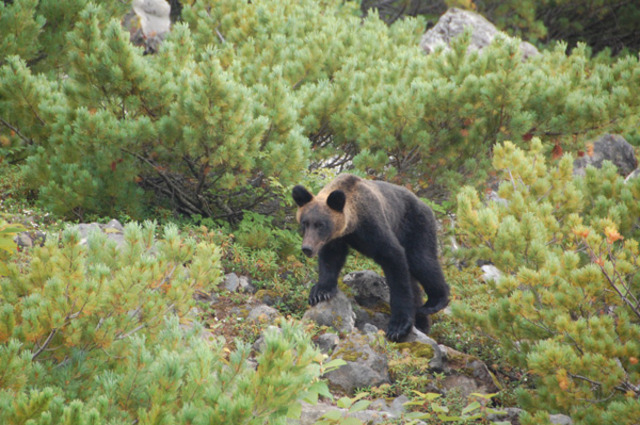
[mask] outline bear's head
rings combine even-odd
[[[346,226],[346,221],[344,211],[346,200],[346,194],[341,190],[333,190],[327,196],[321,191],[316,198],[306,189],[300,185],[296,185],[292,191],[292,196],[299,208],[297,214],[297,220],[300,224],[303,236],[302,249],[303,253],[309,257],[315,256],[326,243],[342,235]]]

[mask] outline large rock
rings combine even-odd
[[[593,155],[585,155],[574,160],[574,175],[584,176],[586,168],[590,165],[600,169],[603,162],[607,160],[613,163],[618,169],[618,174],[625,177],[631,173],[637,168],[638,164],[634,149],[623,137],[619,135],[606,134],[593,142]]]
[[[449,391],[455,388],[460,393],[467,396],[474,392],[489,394],[498,392],[501,389],[496,377],[489,370],[485,363],[473,356],[460,352],[449,347],[441,346],[444,350],[446,378],[442,381],[442,390]]]
[[[334,297],[327,301],[321,302],[312,307],[304,314],[303,319],[310,320],[321,326],[328,326],[333,328],[340,332],[349,334],[354,329],[355,321],[355,315],[350,300],[339,290]]]
[[[124,234],[124,227],[118,220],[112,219],[108,224],[102,224],[94,222],[92,223],[81,223],[71,227],[79,233],[81,238],[80,243],[86,245],[89,235],[95,232],[100,232],[105,234],[108,239],[116,243],[119,248],[125,243]]]
[[[356,302],[360,305],[366,308],[376,308],[382,305],[388,305],[390,301],[390,293],[385,278],[370,270],[353,272],[343,276],[343,281],[353,292]]]
[[[260,304],[252,309],[248,314],[247,320],[251,322],[264,323],[275,323],[279,319],[280,315],[276,309],[264,304]]]
[[[157,52],[161,43],[166,37],[170,29],[171,22],[170,18],[171,8],[170,4],[163,0],[133,0],[132,6],[133,10],[139,19],[146,46],[148,52]]]
[[[453,39],[463,33],[467,27],[471,27],[472,31],[471,40],[469,47],[469,51],[480,50],[489,45],[500,31],[490,22],[482,16],[476,13],[455,8],[451,8],[445,14],[441,16],[437,24],[423,35],[420,45],[426,53],[431,53],[439,46],[443,45],[448,47]],[[535,46],[527,42],[520,42],[520,49],[524,59],[539,53]]]
[[[385,278],[370,270],[349,273],[343,277],[343,282],[350,290],[357,304],[354,307],[356,317],[355,322],[355,326],[359,329],[364,331],[366,325],[369,324],[373,325],[379,329],[386,329],[388,325],[390,317],[390,293]]]
[[[347,337],[343,339],[335,349],[331,359],[340,358],[347,363],[336,370],[330,372],[325,375],[329,382],[330,387],[336,388],[345,393],[352,394],[357,388],[361,388],[379,385],[390,382],[388,370],[388,362],[386,356],[375,351],[370,345],[370,339],[365,335],[363,335],[358,332],[354,332]]]
[[[235,273],[230,273],[225,275],[223,283],[224,288],[231,292],[254,293],[256,288],[251,284],[249,278],[245,276],[239,276]],[[272,305],[270,304],[265,302],[265,304]]]
[[[429,357],[429,366],[432,371],[442,371],[445,366],[445,357],[443,352],[438,343],[416,328],[414,326],[411,331],[398,346],[399,349],[408,348],[411,355],[415,355],[423,357]]]

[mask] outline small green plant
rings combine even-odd
[[[325,413],[314,425],[361,425],[364,423],[359,419],[349,415],[367,409],[371,403],[371,401],[362,399],[370,394],[366,392],[362,392],[351,398],[345,396],[336,401],[337,408],[346,409],[346,411],[336,410],[331,410]]]
[[[493,414],[500,413],[500,411],[486,406],[496,394],[473,393],[469,396],[475,399],[462,408],[459,414],[452,414],[448,406],[442,403],[435,401],[441,398],[442,394],[432,393],[423,393],[413,390],[415,396],[413,400],[404,404],[406,407],[419,407],[421,411],[415,411],[405,414],[404,418],[408,420],[407,425],[412,425],[424,420],[428,420],[437,418],[438,423],[446,422],[467,423],[475,422],[479,419],[486,418],[488,414]],[[497,425],[505,425],[509,422],[492,422]]]

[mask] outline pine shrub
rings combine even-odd
[[[501,38],[480,53],[467,53],[468,33],[453,44],[452,49],[425,55],[417,45],[425,27],[419,19],[405,19],[387,27],[373,11],[363,20],[354,1],[204,0],[183,5],[182,14],[157,54],[147,55],[129,42],[129,33],[120,26],[121,5],[76,0],[59,25],[49,25],[60,12],[59,2],[18,0],[3,7],[8,16],[21,15],[20,22],[0,30],[7,32],[16,26],[33,36],[21,38],[0,59],[0,154],[21,166],[27,183],[45,207],[61,215],[82,217],[88,213],[141,217],[159,204],[182,213],[235,220],[246,210],[268,211],[279,187],[290,187],[307,168],[353,169],[409,184],[415,189],[444,187],[456,191],[465,182],[482,182],[490,166],[488,154],[495,143],[510,139],[524,148],[534,136],[567,151],[585,150],[585,141],[605,131],[634,135],[640,109],[640,70],[637,57],[625,56],[609,61],[593,60],[583,45],[567,56],[564,44],[523,62],[516,42]]]
[[[156,226],[149,223],[142,226],[131,224],[125,228],[124,243],[119,247],[103,234],[94,234],[84,243],[74,231],[66,231],[59,241],[51,236],[44,247],[35,248],[27,264],[11,265],[8,276],[0,279],[0,423],[10,425],[25,424],[105,424],[128,423],[153,424],[202,424],[221,423],[248,424],[283,423],[287,414],[297,411],[297,403],[307,390],[324,391],[316,380],[320,372],[315,349],[299,327],[285,322],[280,327],[266,332],[264,348],[256,358],[257,369],[250,364],[251,346],[238,340],[231,352],[223,339],[210,330],[205,330],[191,311],[194,306],[193,294],[197,291],[209,292],[214,289],[221,277],[219,249],[211,244],[181,237],[174,226],[165,227],[162,238],[155,238]]]
[[[480,259],[491,262],[504,273],[499,280],[481,284],[490,301],[484,310],[472,309],[462,301],[456,304],[454,312],[465,321],[501,343],[511,361],[534,376],[533,389],[520,389],[521,404],[533,415],[522,423],[541,423],[546,412],[567,412],[578,424],[635,424],[640,414],[640,273],[639,241],[640,179],[631,179],[626,184],[609,162],[600,170],[590,167],[583,179],[572,176],[572,159],[568,154],[553,163],[547,163],[541,142],[535,138],[528,153],[509,142],[494,147],[493,165],[502,180],[498,193],[502,200],[484,203],[475,190],[466,187],[458,197],[459,236],[466,247],[465,254],[468,260]]]

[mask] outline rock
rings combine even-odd
[[[374,325],[377,329],[386,329],[388,325],[390,317],[390,293],[385,278],[370,270],[353,272],[344,276],[343,281],[352,291],[357,304],[354,307],[356,318],[355,324],[357,328],[364,331],[364,327],[368,324]]]
[[[482,16],[476,13],[455,8],[451,8],[445,14],[440,17],[437,24],[423,35],[420,45],[427,54],[431,53],[439,46],[444,45],[447,49],[453,39],[463,33],[466,27],[472,27],[472,33],[469,47],[469,51],[480,50],[489,45],[500,31],[490,22]],[[527,42],[520,42],[520,49],[524,60],[539,53],[536,47]]]
[[[146,53],[153,53],[157,52],[161,43],[166,37],[170,29],[171,22],[170,18],[171,8],[170,4],[163,0],[133,0],[132,7],[140,22],[141,31],[144,36],[144,42],[146,46]]]
[[[492,281],[496,281],[502,276],[502,272],[496,267],[494,265],[486,264],[480,267],[483,272],[483,274],[480,278],[485,282]]]
[[[499,196],[497,192],[493,190],[492,190],[486,195],[486,199],[487,203],[490,202],[494,202],[502,205],[503,206],[508,206],[508,200],[505,199]]]
[[[629,183],[630,180],[640,177],[640,169],[636,169],[625,178],[625,183]]]
[[[495,377],[483,362],[473,356],[460,352],[449,347],[439,346],[444,348],[443,353],[445,361],[444,371],[448,375],[443,382],[443,390],[448,391],[457,388],[463,395],[467,396],[473,392],[477,392],[487,394],[494,393],[499,391],[499,383]]]
[[[406,410],[404,404],[411,401],[406,395],[402,395],[398,397],[396,397],[389,405],[385,399],[379,399],[375,400],[370,404],[369,408],[374,410],[383,411],[390,413],[394,418],[400,417]]]
[[[108,240],[114,241],[119,248],[125,243],[124,234],[124,227],[119,221],[115,219],[106,224],[100,224],[95,222],[91,223],[81,223],[71,227],[79,232],[81,237],[80,242],[82,244],[86,244],[89,236],[94,232],[100,232],[105,234]]]
[[[395,398],[392,402],[387,411],[391,412],[395,416],[401,416],[406,410],[405,403],[412,401],[405,395],[400,396]]]
[[[271,290],[262,289],[255,292],[255,298],[262,303],[271,306],[283,303],[282,295],[275,292]]]
[[[264,304],[261,304],[251,310],[247,316],[247,320],[252,322],[269,323],[274,323],[280,316],[277,310],[274,308]]]
[[[499,408],[498,410],[505,413],[501,414],[495,413],[491,413],[487,415],[487,419],[493,422],[507,422],[513,425],[520,425],[519,417],[523,410],[518,408]]]
[[[33,245],[33,241],[29,232],[20,232],[22,233],[18,233],[14,238],[14,241],[20,249],[31,248]]]
[[[390,293],[385,278],[370,270],[353,272],[343,276],[343,282],[353,291],[356,302],[360,305],[367,308],[374,308],[378,307],[382,304],[388,305],[390,301]]]
[[[239,286],[238,291],[244,293],[253,294],[256,292],[256,288],[251,282],[250,278],[246,276],[240,276],[238,277],[239,281]]]
[[[333,328],[340,332],[350,334],[354,328],[355,322],[355,315],[349,299],[339,290],[334,297],[327,301],[319,303],[311,308],[304,314],[303,319],[310,320],[321,326],[328,326]]]
[[[282,331],[279,327],[271,325],[272,326],[269,326],[265,329],[254,343],[252,347],[255,351],[260,352],[264,349],[265,340],[264,333],[268,330],[271,332],[275,331],[276,332],[281,333]]]
[[[340,341],[339,336],[334,333],[326,333],[319,336],[315,341],[316,345],[322,353],[327,354],[333,351],[333,349],[337,346]]]
[[[456,374],[452,375],[446,376],[442,382],[442,389],[446,393],[450,391],[455,390],[459,393],[462,398],[467,398],[471,394],[480,392],[487,393],[486,391],[482,391],[474,379],[465,375],[461,374]]]
[[[225,275],[223,283],[225,289],[231,292],[236,292],[238,289],[240,285],[238,276],[234,273],[230,273]]]
[[[377,334],[379,330],[379,328],[374,325],[369,323],[365,323],[362,329],[362,332],[365,334]]]
[[[112,230],[117,233],[124,233],[124,227],[118,220],[114,219],[112,219],[112,220],[101,228],[107,233],[111,233],[110,230]]]
[[[552,424],[561,425],[572,425],[573,423],[572,419],[569,416],[561,414],[553,414],[555,415],[550,415],[549,419]]]
[[[365,387],[376,386],[390,382],[388,371],[388,362],[386,356],[375,351],[369,344],[369,339],[358,332],[354,332],[346,338],[342,339],[339,345],[335,349],[331,359],[339,358],[343,359],[347,364],[337,369],[326,374],[324,377],[328,379],[330,387],[335,388],[347,394],[353,394],[355,389]]]
[[[230,273],[225,276],[223,284],[226,289],[231,292],[255,293],[256,289],[250,282],[249,278],[245,276],[239,276],[235,273]],[[268,303],[267,303],[264,304],[273,305]],[[265,300],[260,300],[263,302]]]
[[[586,168],[590,165],[600,169],[605,160],[611,161],[618,169],[618,174],[625,176],[631,173],[637,168],[638,164],[634,149],[622,136],[618,135],[605,134],[593,142],[593,156],[585,155],[574,160],[574,166],[573,175],[584,176]]]
[[[80,234],[81,239],[80,242],[82,244],[86,244],[89,235],[94,232],[101,232],[101,228],[100,228],[99,224],[94,222],[95,223],[87,223],[89,224],[83,223],[79,224],[74,227]]]
[[[435,371],[441,371],[444,369],[445,361],[444,354],[437,342],[430,338],[419,330],[413,327],[411,331],[403,341],[397,344],[398,349],[401,350],[408,349],[410,354],[414,356],[425,357],[429,357],[429,367]]]
[[[363,308],[356,304],[353,308],[355,313],[355,326],[359,329],[366,333],[371,333],[365,329],[368,325],[376,328],[377,329],[386,329],[390,319],[390,310],[388,305],[384,307],[385,312]]]
[[[302,412],[300,420],[290,419],[287,422],[288,425],[312,425],[319,421],[322,416],[327,412],[337,410],[341,412],[344,417],[354,418],[359,420],[361,423],[374,425],[385,422],[394,417],[389,412],[367,409],[359,412],[349,413],[347,409],[339,408],[331,404],[319,402],[321,403],[313,405],[306,403],[302,403]]]

